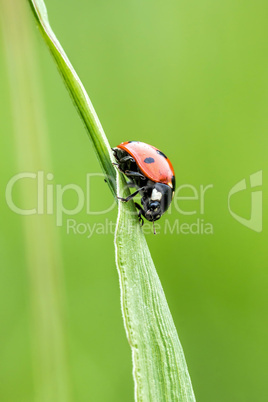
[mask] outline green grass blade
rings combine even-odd
[[[30,216],[17,216],[17,221],[23,228],[21,240],[24,248],[25,257],[14,270],[23,271],[27,268],[28,280],[28,292],[30,316],[30,328],[29,335],[31,340],[33,369],[34,400],[38,402],[68,402],[72,400],[67,347],[65,313],[65,291],[62,273],[62,254],[57,231],[52,216],[35,214]],[[19,0],[12,1],[6,0],[0,0],[0,16],[10,93],[10,99],[12,114],[12,119],[16,160],[16,171],[21,172],[37,172],[41,168],[51,172],[49,149],[47,142],[47,132],[43,110],[41,89],[39,85],[38,64],[36,59],[35,44],[32,40],[32,30],[29,25],[29,12],[27,4]],[[19,186],[19,204],[27,205],[36,199],[36,183],[34,179],[30,186]],[[18,357],[12,370],[16,370],[16,365],[25,367]],[[21,311],[27,312],[28,308],[24,306]],[[7,400],[3,395],[1,390],[1,400]],[[14,242],[13,251],[17,253]],[[4,132],[3,137],[11,133]],[[28,401],[33,400],[28,394]],[[11,359],[7,364],[13,364]],[[22,394],[20,400],[25,400]],[[12,385],[16,387],[14,380]]]
[[[112,156],[109,144],[97,115],[85,89],[77,74],[50,26],[45,3],[41,0],[28,0],[36,18],[42,34],[51,52],[62,76],[69,92],[80,115],[86,126],[90,139],[93,143],[95,150],[103,171],[107,176],[107,181],[113,194],[116,195],[116,183],[115,185],[116,175],[115,170],[111,162],[111,158]]]
[[[115,240],[117,265],[120,279],[121,295],[121,303],[127,337],[132,350],[133,366],[133,373],[135,384],[135,397],[137,401],[151,401],[155,402],[170,401],[195,401],[195,398],[184,355],[167,302],[141,227],[137,222],[137,217],[133,213],[133,206],[129,203],[119,203],[119,210]],[[123,191],[124,183],[119,177],[118,190],[121,196],[125,197],[128,193]]]
[[[183,352],[168,305],[145,239],[137,218],[133,201],[125,204],[120,202],[115,239],[116,259],[120,279],[122,311],[128,339],[132,350],[133,362],[133,372],[135,384],[135,397],[137,401],[181,401],[195,401],[195,398]],[[81,116],[85,123],[103,169],[107,175],[111,176],[110,186],[114,196],[117,192],[122,196],[129,195],[129,190],[125,188],[125,181],[122,175],[117,174],[117,190],[115,186],[115,172],[111,162],[110,147],[91,103],[78,77],[49,25],[46,9],[42,0],[29,0],[43,35],[49,47]]]

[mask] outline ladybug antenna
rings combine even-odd
[[[155,236],[156,234],[154,222],[153,220],[153,230]]]

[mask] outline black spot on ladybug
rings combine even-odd
[[[145,158],[144,161],[146,164],[150,164],[155,162],[154,158],[148,157],[149,158]]]
[[[172,178],[172,182],[173,190],[175,190],[176,180],[175,181],[175,177],[173,174]]]
[[[164,153],[159,150],[157,150],[157,153],[162,156],[166,159],[167,159],[167,157]]]

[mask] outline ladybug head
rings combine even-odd
[[[170,204],[172,199],[173,191],[168,185],[160,183],[155,183],[151,188],[150,186],[150,191],[147,196],[143,197],[142,202],[144,208],[145,214],[145,218],[149,221],[155,221],[159,219],[162,215],[168,208]]]
[[[152,201],[148,203],[147,208],[145,208],[145,218],[149,221],[154,221],[159,220],[162,214],[161,211],[161,203],[158,201]]]

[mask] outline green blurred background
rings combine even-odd
[[[72,1],[46,0],[50,22],[88,92],[112,147],[125,140],[140,140],[155,145],[168,155],[174,166],[178,185],[190,184],[196,187],[214,185],[206,194],[204,215],[200,214],[199,202],[195,200],[181,201],[181,210],[197,212],[193,215],[180,215],[174,206],[162,221],[195,223],[198,218],[213,224],[213,235],[170,233],[148,234],[147,238],[184,350],[197,400],[201,402],[251,402],[268,400],[267,377],[268,362],[267,347],[268,330],[267,315],[267,193],[263,185],[263,231],[258,233],[237,222],[228,211],[228,193],[235,184],[245,178],[249,188],[249,176],[262,169],[264,185],[267,173],[268,87],[268,5],[266,1],[141,1],[102,1],[86,0]],[[16,8],[16,0],[5,16],[8,0],[1,0],[1,73],[0,222],[0,400],[4,402],[57,401],[132,401],[134,397],[130,349],[126,339],[121,315],[118,279],[114,259],[113,234],[94,234],[90,237],[67,232],[67,216],[63,216],[63,227],[56,227],[55,216],[20,216],[11,211],[4,198],[8,181],[17,173],[42,171],[53,174],[52,185],[77,184],[86,192],[86,174],[100,172],[100,168],[82,123],[61,80],[56,67],[38,31],[29,6]],[[97,211],[113,204],[112,196],[102,178],[95,178],[90,196],[92,210]],[[232,197],[231,205],[233,212],[250,219],[251,193],[250,188]],[[15,186],[14,195],[18,204],[32,209],[36,202],[36,185]],[[116,209],[101,215],[87,215],[85,208],[73,217],[78,223],[105,223],[106,219],[116,222]],[[64,198],[65,208],[75,208],[76,196],[70,192]],[[33,114],[34,124],[25,118],[25,108]],[[16,96],[17,80],[21,81],[20,95]],[[23,74],[28,74],[29,84],[25,82]],[[180,195],[192,195],[185,190]]]

